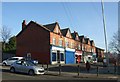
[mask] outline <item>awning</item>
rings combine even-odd
[[[82,55],[82,51],[77,51],[76,50],[75,55]]]

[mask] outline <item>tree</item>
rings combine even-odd
[[[118,32],[113,35],[113,38],[109,44],[109,46],[110,50],[111,50],[116,53],[117,53],[117,73],[120,74],[120,29]]]
[[[0,29],[0,33],[3,43],[3,47],[2,47],[4,51],[6,47],[5,45],[10,37],[11,37],[11,32],[9,28],[5,26],[4,26]]]
[[[112,39],[110,43],[109,44],[109,49],[114,52],[119,53],[120,53],[120,31],[118,31],[118,32],[114,34]]]
[[[16,50],[16,36],[14,36],[10,38],[8,43],[9,45],[9,50]]]

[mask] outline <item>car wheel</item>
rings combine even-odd
[[[6,63],[3,63],[2,66],[6,66]]]
[[[11,67],[10,70],[10,72],[14,73],[15,72],[15,68],[13,67]]]
[[[29,70],[28,74],[30,75],[34,75],[34,73],[35,75],[34,70]]]

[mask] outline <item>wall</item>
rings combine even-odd
[[[30,24],[29,25],[19,36],[17,36],[16,40],[17,38],[17,48],[16,55],[19,56],[24,56],[28,53],[31,53],[33,59],[35,59],[39,60],[40,63],[50,63],[50,43],[49,45],[50,41],[50,33],[43,28],[37,25],[37,24],[32,23]]]

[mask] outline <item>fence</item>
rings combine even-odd
[[[108,67],[104,67],[101,65],[91,65],[90,71],[88,72],[87,73],[86,67],[84,63],[79,63],[81,64],[61,64],[51,65],[45,64],[41,64],[41,66],[45,68],[47,72],[46,74],[54,72],[55,75],[62,75],[66,73],[67,74],[73,74],[77,76],[80,76],[81,72],[83,74],[93,74],[97,76],[99,76],[99,74],[110,74],[117,75],[117,66],[111,65]]]
[[[14,57],[16,55],[14,54],[3,53],[2,55],[1,53],[2,59],[2,61],[11,57]]]

